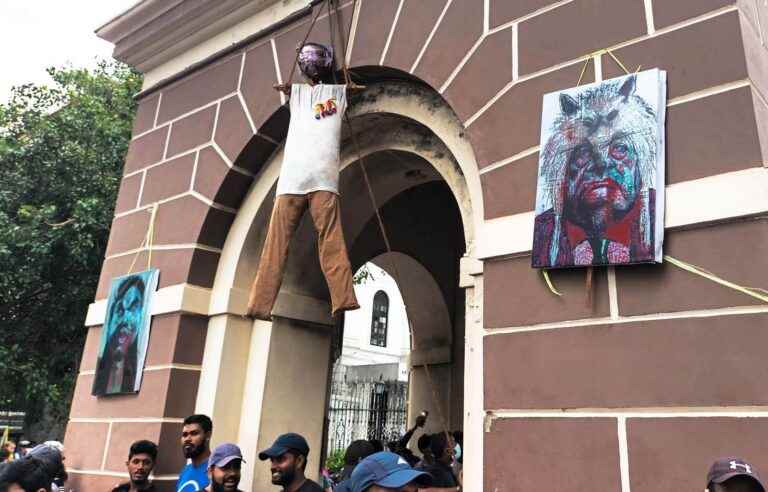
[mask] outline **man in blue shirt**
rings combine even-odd
[[[207,415],[196,414],[186,418],[183,423],[181,442],[184,454],[188,461],[187,465],[181,470],[176,486],[176,492],[195,492],[203,490],[209,485],[208,470],[208,460],[211,454],[210,447],[210,441],[212,430],[212,421]]]

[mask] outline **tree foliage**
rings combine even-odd
[[[132,96],[140,90],[141,76],[125,65],[103,62],[95,69],[53,68],[48,71],[54,82],[49,86],[31,84],[14,88],[9,103],[0,106],[0,409],[27,411],[27,422],[41,433],[60,434],[66,419],[85,335],[84,320],[88,306],[93,300],[106,245],[136,105]]]

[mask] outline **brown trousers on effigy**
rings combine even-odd
[[[281,284],[290,241],[304,213],[308,207],[318,235],[318,244],[320,264],[330,291],[333,316],[341,311],[350,310],[359,308],[353,288],[351,268],[347,253],[341,222],[338,194],[326,191],[316,191],[303,195],[288,194],[277,196],[271,217],[268,232],[257,272],[249,297],[248,314],[259,319],[270,319],[271,312]]]

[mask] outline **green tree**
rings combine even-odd
[[[127,66],[113,62],[100,62],[96,69],[54,68],[47,70],[54,82],[50,86],[30,84],[14,88],[9,103],[0,106],[0,409],[27,411],[27,426],[40,437],[61,436],[65,424],[86,332],[84,322],[87,307],[93,300],[105,249],[136,107],[133,97],[141,88],[141,76]]]

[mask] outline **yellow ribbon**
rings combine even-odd
[[[154,227],[158,206],[156,202],[148,212],[151,214],[146,235],[142,241],[137,252],[135,254],[132,262],[127,273],[128,275],[132,273],[134,267],[139,255],[146,245],[148,251],[147,270],[149,270],[151,266],[152,247],[154,235]]]
[[[666,255],[662,258],[677,267],[700,276],[716,283],[758,299],[764,302],[768,303],[768,290],[760,288],[746,287],[742,286],[726,280],[702,268]]]
[[[554,286],[549,276],[549,274],[547,270],[546,269],[542,269],[541,271],[547,285],[550,291],[554,294],[558,296],[562,297],[562,293],[559,292]]]

